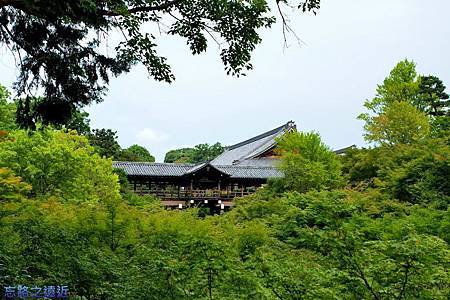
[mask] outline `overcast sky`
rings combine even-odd
[[[295,13],[291,15],[291,24],[304,43],[300,47],[294,38],[290,38],[290,47],[284,49],[281,29],[279,25],[262,32],[263,41],[253,54],[254,70],[249,72],[247,77],[235,78],[226,75],[220,60],[218,47],[211,43],[207,53],[195,57],[190,54],[183,40],[174,37],[160,36],[160,54],[167,57],[176,76],[176,82],[170,85],[156,82],[148,77],[144,68],[136,67],[130,73],[111,80],[110,90],[103,103],[91,106],[88,110],[91,115],[92,128],[111,128],[118,131],[119,141],[122,147],[137,143],[146,146],[161,162],[169,149],[219,141],[227,146],[276,127],[290,120],[294,120],[299,130],[317,130],[330,147],[338,148],[353,144],[364,145],[362,137],[362,122],[355,119],[363,109],[363,101],[374,96],[376,85],[381,82],[398,61],[407,58],[416,61],[419,73],[437,75],[450,87],[450,0],[322,0],[322,7],[317,16]],[[0,57],[0,82],[10,87],[16,75],[12,59],[2,50]]]

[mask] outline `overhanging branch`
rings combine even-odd
[[[158,11],[167,9],[181,2],[183,0],[173,0],[154,6],[139,6],[128,9],[126,12],[119,12],[106,10],[102,10],[99,12],[103,15],[108,16],[118,16],[137,13],[139,12],[143,12]],[[3,1],[7,1],[9,0],[5,0]]]

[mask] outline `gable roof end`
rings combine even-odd
[[[256,136],[244,141],[231,146],[226,149],[226,151],[214,159],[211,163],[214,165],[236,165],[241,163],[246,160],[254,158],[271,149],[276,146],[276,139],[280,136],[289,131],[296,130],[296,124],[292,121],[290,121],[285,124],[276,128]]]

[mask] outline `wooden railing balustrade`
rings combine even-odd
[[[248,191],[244,190],[233,190],[235,191],[227,190],[207,189],[199,190],[201,189],[187,190],[174,190],[152,189],[153,190],[145,189],[140,190],[136,190],[135,192],[143,195],[148,194],[153,195],[164,200],[165,199],[195,200],[230,200],[237,197],[240,197],[252,194],[253,192]]]

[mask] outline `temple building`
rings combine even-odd
[[[159,163],[135,162],[114,162],[113,167],[124,170],[127,175],[130,189],[139,195],[151,194],[161,199],[162,203],[167,207],[182,208],[196,206],[209,207],[212,213],[231,208],[234,197],[239,197],[253,193],[271,178],[276,178],[284,176],[276,167],[280,159],[275,152],[277,138],[290,131],[296,131],[296,125],[292,120],[283,125],[264,133],[226,148],[224,152],[211,161],[195,164]]]

